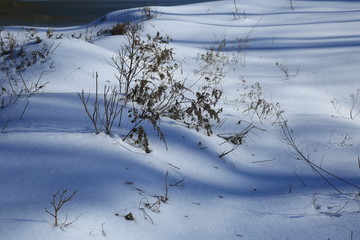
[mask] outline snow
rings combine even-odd
[[[295,11],[291,10],[288,0],[245,0],[237,3],[240,11],[235,20],[232,0],[169,7],[150,7],[158,13],[154,19],[143,20],[139,8],[108,13],[105,21],[100,19],[86,25],[54,29],[54,35],[62,38],[46,38],[47,28],[37,28],[38,35],[46,42],[58,46],[48,60],[29,67],[23,72],[25,79],[37,79],[44,72],[41,80],[47,83],[42,92],[0,111],[0,187],[0,239],[60,239],[279,239],[360,239],[359,216],[360,210],[359,189],[326,175],[344,194],[339,193],[315,173],[304,161],[293,158],[293,151],[281,138],[281,129],[266,119],[261,122],[248,114],[239,99],[244,90],[242,78],[247,86],[260,82],[264,99],[270,102],[279,102],[299,147],[312,161],[338,176],[359,186],[360,116],[350,120],[351,96],[359,88],[360,34],[359,16],[360,1],[294,1]],[[149,132],[151,153],[147,153],[121,140],[125,130],[115,127],[112,135],[95,134],[77,93],[82,91],[95,93],[95,73],[99,73],[99,86],[116,83],[115,70],[109,62],[124,42],[123,36],[100,35],[96,33],[128,19],[140,22],[142,36],[159,32],[172,38],[171,47],[175,48],[176,58],[183,61],[183,68],[189,82],[197,80],[192,71],[198,67],[198,54],[203,53],[214,43],[225,39],[229,45],[224,53],[233,56],[236,52],[232,44],[238,39],[249,37],[243,64],[228,64],[226,77],[222,81],[224,96],[221,101],[223,123],[214,127],[215,135],[209,136],[167,118],[162,119],[161,127],[165,135],[168,149],[153,131]],[[64,205],[59,214],[60,222],[78,219],[68,227],[52,227],[53,219],[44,209],[51,209],[52,194],[66,190],[70,193],[77,191],[73,199]],[[260,129],[253,129],[238,148],[222,158],[218,156],[234,147],[215,134],[240,132],[245,126],[245,121],[253,122]],[[143,204],[158,201],[157,196],[163,196],[168,188],[168,201],[160,204],[159,212],[153,212]],[[23,39],[22,27],[9,27],[4,29]],[[331,103],[335,97],[341,103],[340,116]],[[276,64],[286,66],[290,76],[286,77]],[[130,211],[135,218],[132,222],[124,218]]]

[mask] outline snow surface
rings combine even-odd
[[[98,20],[88,25],[54,29],[54,35],[63,35],[63,39],[46,39],[47,28],[37,28],[38,35],[50,43],[60,44],[47,62],[29,67],[24,73],[26,79],[37,79],[43,71],[42,82],[48,82],[42,93],[32,96],[23,117],[19,119],[26,103],[22,101],[0,112],[1,128],[10,120],[0,137],[0,239],[12,240],[69,239],[197,239],[360,239],[359,215],[360,211],[359,190],[329,177],[344,194],[340,194],[314,173],[304,161],[294,159],[290,149],[281,139],[281,129],[266,120],[251,119],[261,130],[254,130],[246,139],[244,144],[221,159],[217,156],[233,148],[216,134],[241,131],[244,125],[237,125],[238,120],[251,120],[238,98],[243,91],[243,78],[249,86],[259,82],[268,101],[279,102],[300,149],[323,168],[359,186],[360,116],[350,120],[351,96],[360,86],[360,1],[293,1],[295,10],[291,10],[289,0],[238,0],[239,13],[235,13],[233,0],[213,2],[171,7],[151,7],[158,12],[156,18],[142,22],[142,35],[159,33],[171,36],[177,59],[183,60],[183,69],[191,82],[198,64],[197,56],[214,43],[225,39],[230,44],[248,36],[248,46],[241,64],[228,66],[227,74],[221,83],[225,93],[221,101],[223,124],[214,128],[216,133],[210,137],[169,119],[163,119],[161,126],[167,139],[168,151],[154,133],[149,136],[151,153],[147,154],[121,140],[122,132],[115,127],[112,137],[102,134],[95,135],[76,92],[94,92],[96,71],[99,75],[99,85],[116,83],[115,69],[108,63],[123,43],[123,36],[96,35],[100,30],[109,28],[119,22],[141,20],[141,11],[137,9],[109,13],[104,21]],[[53,194],[64,189],[77,192],[73,199],[64,205],[59,217],[61,223],[68,214],[69,221],[79,217],[74,223],[65,228],[54,227],[52,217],[43,210],[52,208],[50,202]],[[143,206],[146,201],[153,203],[165,193],[165,176],[168,171],[168,203],[162,203],[157,214]],[[339,115],[331,103],[334,97],[342,103]],[[21,36],[22,26],[3,29]],[[290,75],[288,79],[278,67],[277,62],[286,66]],[[131,212],[135,221],[128,221],[123,217]],[[228,48],[226,54],[232,56],[237,50]]]

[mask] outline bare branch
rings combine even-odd
[[[69,202],[74,197],[77,192],[78,191],[74,191],[70,196],[66,196],[67,190],[65,190],[61,193],[57,192],[56,194],[53,194],[52,199],[50,202],[53,208],[53,212],[50,212],[46,207],[44,211],[54,218],[54,226],[58,226],[59,222],[58,216],[59,212],[65,203]],[[81,216],[79,215],[75,220],[70,223],[71,224],[75,221]],[[67,214],[66,213],[66,218],[64,224],[66,225],[67,218]]]
[[[356,188],[360,190],[360,187],[342,178],[331,172],[326,170],[320,166],[314,163],[309,157],[305,156],[303,152],[299,149],[298,145],[295,141],[292,130],[291,131],[285,122],[281,127],[282,131],[282,138],[285,143],[293,150],[295,155],[296,155],[296,158],[300,159],[306,162],[316,174],[320,176],[326,182],[339,193],[342,194],[342,193],[339,188],[336,187],[330,180],[326,175],[330,176],[346,184]]]

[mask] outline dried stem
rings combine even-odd
[[[296,156],[296,158],[300,159],[306,162],[312,169],[312,170],[324,180],[333,188],[340,194],[342,194],[342,193],[329,179],[325,174],[334,178],[346,184],[356,188],[360,190],[360,187],[334,174],[326,170],[309,159],[309,157],[305,156],[301,150],[299,148],[297,143],[295,142],[292,130],[290,130],[285,121],[281,127],[282,129],[282,138],[294,152]]]

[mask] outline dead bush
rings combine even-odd
[[[119,23],[117,24],[113,27],[112,28],[110,31],[111,35],[125,35],[129,25],[129,23]]]

